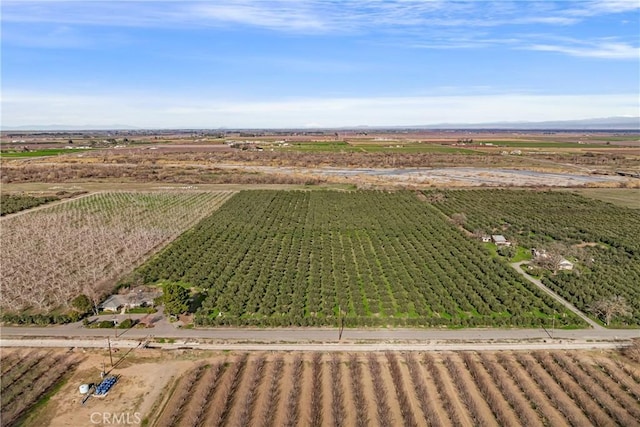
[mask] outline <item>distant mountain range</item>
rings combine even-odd
[[[640,117],[611,117],[607,118],[600,118],[575,120],[531,122],[526,121],[512,122],[466,123],[445,123],[425,125],[403,126],[352,126],[353,129],[361,128],[376,129],[392,128],[423,129],[460,129],[531,130],[640,130]],[[52,124],[45,125],[2,126],[2,131],[79,131],[102,130],[142,130],[143,128],[127,125],[116,124],[112,125],[62,125]],[[209,129],[206,127],[185,127],[185,129]],[[350,127],[339,127],[344,130]]]
[[[524,121],[518,122],[466,123],[447,123],[421,126],[417,126],[418,128],[433,129],[502,129],[515,130],[519,129],[536,130],[640,130],[640,117],[611,117],[609,118],[602,118],[575,120],[555,121],[529,122]]]

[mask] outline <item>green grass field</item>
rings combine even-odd
[[[604,188],[600,189],[596,188],[584,189],[571,190],[586,197],[587,197],[611,203],[620,206],[636,209],[640,209],[640,189],[610,189]]]
[[[24,151],[0,151],[0,157],[9,158],[27,158],[32,157],[53,156],[67,154],[72,154],[90,150],[91,149],[40,149],[42,150]]]
[[[410,144],[396,144],[399,146],[387,144],[382,145],[372,144],[367,144],[357,145],[358,148],[366,152],[379,152],[402,153],[426,153],[459,154],[473,154],[478,152],[473,150],[451,146],[431,143],[412,143]]]
[[[591,143],[579,144],[576,142],[566,142],[544,141],[528,141],[518,140],[506,141],[502,140],[494,141],[490,140],[488,141],[476,141],[477,144],[483,143],[485,144],[489,143],[495,146],[501,147],[524,148],[544,148],[548,149],[557,148],[572,148],[576,149],[585,148],[601,148],[607,146],[603,144],[597,144]]]

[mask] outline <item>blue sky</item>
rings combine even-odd
[[[378,126],[505,121],[540,121],[640,115],[640,3],[636,0],[523,1],[313,0],[125,1],[56,1],[2,0],[2,126],[31,125],[128,125],[147,128],[290,127]]]

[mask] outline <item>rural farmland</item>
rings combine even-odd
[[[234,425],[274,426],[418,426],[422,425],[443,426],[574,425],[613,425],[640,426],[640,385],[637,368],[628,360],[612,359],[611,355],[540,351],[529,354],[518,352],[407,353],[301,354],[239,354],[201,362],[183,376],[166,402],[162,402],[149,426],[211,426]]]
[[[76,354],[41,350],[33,351],[8,351],[4,350],[0,363],[2,378],[0,397],[1,416],[2,424],[6,426],[19,425],[19,420],[26,415],[30,408],[47,394],[53,392],[70,374],[82,358]]]
[[[638,210],[627,208],[565,192],[496,190],[467,191],[429,191],[424,193],[433,200],[437,199],[435,206],[446,214],[465,213],[467,220],[465,226],[469,232],[505,234],[523,248],[535,248],[573,259],[579,266],[577,271],[543,272],[543,283],[571,302],[582,311],[589,311],[590,306],[601,298],[616,295],[625,297],[632,307],[633,312],[631,318],[626,320],[635,325],[640,325],[640,214]]]
[[[0,0],[1,53],[0,140],[0,427],[640,427],[640,0],[130,0]]]
[[[3,290],[0,296],[0,306],[4,312],[19,312],[30,309],[35,313],[47,313],[55,309],[67,309],[70,301],[80,294],[86,294],[97,304],[113,290],[115,280],[138,264],[152,252],[167,243],[222,204],[234,192],[216,192],[210,193],[188,192],[142,193],[110,192],[99,193],[58,205],[2,220],[2,250],[0,260],[3,266]]]
[[[464,235],[450,220],[433,206],[411,192],[353,191],[243,191],[139,268],[123,283],[178,283],[204,292],[204,300],[195,320],[201,325],[308,326],[335,326],[342,317],[347,326],[538,326],[555,316],[561,326],[582,325],[582,321],[519,275],[505,263],[495,258],[477,242]]]
[[[48,351],[5,349],[1,364],[3,377],[2,411],[3,425],[12,426],[31,408],[27,425],[85,425],[94,413],[105,412],[137,414],[137,424],[149,426],[393,426],[504,426],[508,425],[545,426],[638,426],[640,422],[640,362],[637,345],[621,351],[537,351],[389,352],[218,352],[196,351],[167,352],[151,349],[137,350],[110,372],[121,378],[110,393],[104,398],[93,397],[81,406],[78,385],[96,378],[106,353],[96,350],[84,351],[52,350]],[[47,405],[33,410],[34,396],[57,391]],[[48,376],[42,375],[43,367],[53,362],[58,366]],[[34,381],[35,387],[26,388],[27,381]]]
[[[80,405],[79,384],[96,378],[105,354],[96,350],[83,352],[63,350],[48,351],[5,349],[1,363],[3,379],[2,411],[3,425],[12,426],[27,418],[31,425],[85,425],[93,414],[109,410],[115,413],[137,414],[138,424],[149,426],[388,426],[394,425],[471,426],[533,426],[640,425],[640,362],[637,345],[621,351],[555,351],[371,352],[337,353],[327,352],[218,352],[192,351],[167,353],[151,349],[139,350],[112,372],[121,378],[106,397],[89,399],[85,405]],[[27,414],[35,398],[56,390],[48,405]],[[54,361],[57,367],[44,376],[43,369]],[[35,387],[25,387],[32,380]]]

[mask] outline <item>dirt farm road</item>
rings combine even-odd
[[[543,291],[551,296],[568,309],[580,317],[592,327],[597,330],[605,330],[605,328],[594,321],[587,316],[570,303],[546,286],[539,280],[527,275],[522,268],[522,264],[528,263],[527,261],[516,262],[510,265],[527,280],[534,284]]]

